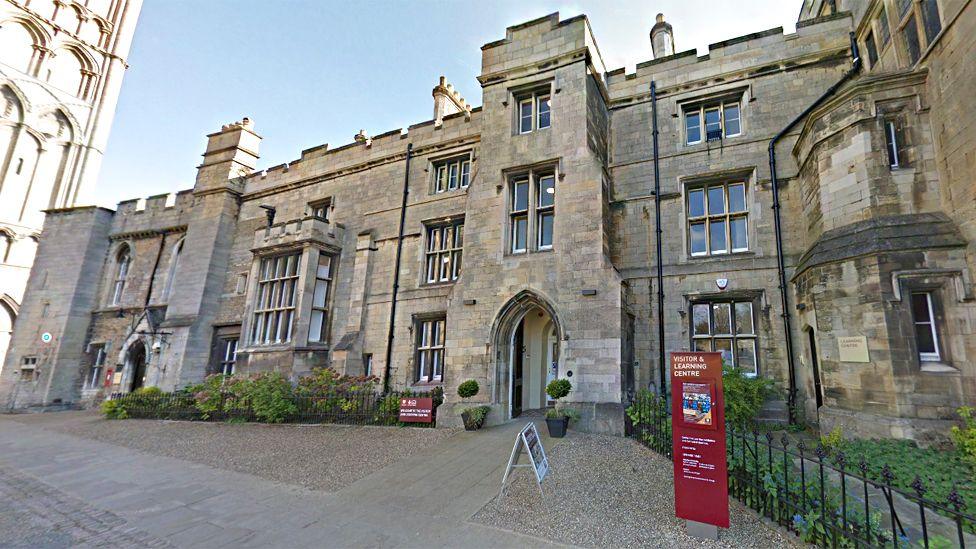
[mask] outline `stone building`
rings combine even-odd
[[[44,219],[43,210],[85,204],[96,179],[114,114],[141,0],[4,0],[0,2],[0,366],[4,361],[13,324],[18,314]]]
[[[560,20],[557,13],[508,28],[503,39],[482,46],[482,107],[472,108],[442,78],[435,88],[433,120],[373,136],[362,130],[348,145],[312,147],[291,163],[257,170],[259,137],[248,118],[211,133],[193,190],[119,203],[118,209],[72,208],[49,211],[25,306],[0,383],[16,406],[82,401],[148,384],[173,389],[215,372],[280,371],[295,377],[320,366],[384,377],[393,388],[445,386],[444,418],[455,415],[454,388],[465,379],[478,379],[493,423],[548,404],[542,388],[551,377],[570,378],[584,429],[621,432],[622,406],[638,388],[660,390],[662,350],[721,350],[729,364],[776,381],[781,395],[767,406],[770,417],[802,416],[827,428],[841,422],[850,434],[924,438],[944,427],[954,408],[976,397],[976,320],[972,284],[976,231],[972,84],[975,13],[964,0],[806,1],[803,5],[795,34],[774,29],[712,44],[707,55],[674,51],[673,28],[660,16],[649,33],[655,59],[638,65],[634,74],[606,68],[586,17]],[[657,273],[655,208],[661,211],[662,278]],[[20,383],[25,360],[32,360],[37,376]],[[660,140],[654,158],[654,111]]]

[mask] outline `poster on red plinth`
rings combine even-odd
[[[722,354],[717,352],[672,352],[670,358],[671,371],[673,454],[676,517],[725,528],[729,528],[729,514],[726,445],[726,434],[724,422],[724,402],[722,382]]]

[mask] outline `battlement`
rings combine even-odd
[[[847,33],[851,28],[852,21],[849,13],[843,12],[829,16],[802,22],[794,33],[786,33],[779,27],[749,34],[710,44],[708,54],[699,56],[695,50],[689,50],[638,64],[634,73],[627,74],[622,67],[606,73],[606,83],[612,102],[639,100],[649,95],[650,80],[656,81],[660,93],[668,88],[689,89],[710,83],[725,82],[736,79],[736,74],[749,77],[788,68],[803,62],[814,62],[839,55],[847,51],[849,44]]]
[[[155,195],[143,198],[135,198],[122,201],[118,203],[115,211],[116,215],[129,215],[136,214],[153,215],[154,213],[185,208],[190,206],[193,198],[191,189],[188,189],[174,193],[168,193]]]

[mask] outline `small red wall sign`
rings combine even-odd
[[[726,439],[722,377],[722,354],[715,352],[675,352],[671,354],[671,368],[673,456],[676,517],[725,528],[729,528],[729,514]]]
[[[431,423],[433,420],[433,399],[429,397],[423,398],[406,397],[400,399],[399,421],[404,422],[410,422]]]

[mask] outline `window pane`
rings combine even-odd
[[[449,276],[451,271],[450,266],[450,261],[451,253],[442,253],[439,260],[440,268],[440,280],[443,281],[449,280]]]
[[[921,4],[922,8],[924,26],[927,42],[931,43],[941,30],[941,24],[937,0],[922,0]]]
[[[694,345],[694,351],[701,352],[711,352],[711,339],[697,339],[693,341]]]
[[[461,248],[463,245],[463,231],[464,225],[457,225],[455,232],[455,241],[454,248]]]
[[[532,131],[532,100],[528,100],[520,103],[520,132],[524,133]]]
[[[555,180],[554,176],[541,177],[539,185],[538,207],[542,208],[554,205],[555,187]]]
[[[756,375],[757,373],[755,350],[755,340],[751,339],[738,339],[736,342],[736,366],[742,370],[746,375]]]
[[[918,61],[920,54],[920,46],[917,26],[914,15],[910,17],[903,30],[903,34],[910,59],[913,64]]]
[[[913,318],[916,323],[924,322],[929,323],[932,321],[929,308],[927,293],[913,293],[911,296],[911,301]]]
[[[729,211],[733,213],[746,211],[745,200],[745,188],[744,184],[734,184],[728,186],[729,204]]]
[[[692,255],[707,254],[705,231],[705,223],[693,223],[690,228],[690,246]]]
[[[550,125],[550,100],[549,96],[541,96],[538,101],[538,115],[539,119],[538,124],[538,128],[548,128]]]
[[[868,58],[872,68],[874,67],[878,60],[878,53],[876,45],[874,39],[873,33],[868,33],[865,37],[865,44],[868,54]]]
[[[745,217],[739,217],[737,218],[733,218],[730,222],[730,227],[732,246],[732,251],[744,251],[748,249],[747,225],[747,221]]]
[[[328,290],[328,282],[324,280],[317,280],[314,287],[313,298],[313,307],[323,308],[325,307]]]
[[[551,247],[553,243],[553,229],[554,215],[550,213],[547,213],[539,215],[539,247]]]
[[[513,188],[513,211],[523,211],[528,209],[528,181],[522,180],[514,183]]]
[[[526,249],[527,225],[527,218],[524,217],[514,218],[513,225],[513,251],[522,251]]]
[[[319,342],[322,330],[324,319],[324,312],[321,310],[312,310],[311,315],[308,342]]]
[[[898,168],[900,163],[899,161],[896,125],[894,121],[889,120],[884,122],[883,128],[885,133],[886,147],[889,164],[889,167],[894,168]]]
[[[316,277],[321,278],[330,278],[331,274],[331,256],[323,254],[320,254],[319,257]]]
[[[881,41],[881,47],[884,48],[890,39],[890,29],[888,23],[886,11],[884,7],[882,6],[878,19],[878,25]]]
[[[449,165],[448,184],[448,189],[456,189],[458,184],[458,172],[459,164],[455,162]]]
[[[734,366],[734,359],[732,349],[732,339],[714,339],[714,351],[722,353],[722,357],[723,367],[730,367]]]
[[[915,326],[916,340],[919,353],[935,354],[937,351],[930,324],[916,324]]]
[[[709,215],[717,215],[725,213],[726,210],[725,205],[725,189],[721,186],[713,187],[708,188],[708,211]]]
[[[693,304],[693,335],[710,335],[709,304]]]
[[[731,318],[731,303],[717,303],[713,304],[714,326],[714,334],[719,335],[732,335]]]
[[[754,329],[752,311],[752,304],[748,302],[737,302],[735,305],[735,325],[737,334],[755,334]]]
[[[427,278],[427,282],[432,282],[436,281],[437,267],[437,254],[432,254],[427,256],[427,263],[426,268]]]
[[[460,186],[464,188],[468,187],[470,178],[470,161],[462,161],[461,173],[461,177]]]
[[[905,16],[911,7],[913,0],[896,0],[896,5],[898,10],[899,18],[901,18]]]
[[[697,111],[686,113],[686,125],[687,143],[695,143],[701,141],[700,115]]]
[[[436,192],[441,192],[446,189],[447,173],[446,166],[439,166],[436,171],[436,184],[435,188]]]
[[[452,266],[453,265],[452,279],[457,279],[460,274],[461,270],[461,258],[462,260],[461,252],[453,252]]]
[[[709,231],[710,253],[718,253],[727,252],[728,250],[726,238],[726,223],[723,219],[719,221],[712,221],[709,225]]]
[[[732,136],[739,135],[741,130],[740,125],[740,120],[739,105],[737,104],[726,104],[724,108],[725,122],[725,136]]]
[[[704,199],[704,189],[696,189],[689,191],[689,217],[698,217],[703,216],[705,212]]]
[[[706,136],[708,140],[719,139],[721,138],[721,130],[720,113],[718,108],[705,110],[705,124]]]

